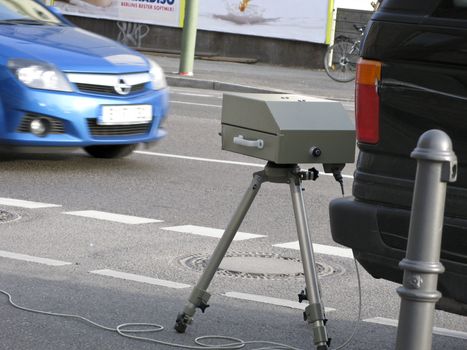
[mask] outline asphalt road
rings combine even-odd
[[[228,253],[227,263],[208,288],[212,296],[206,313],[199,312],[185,334],[179,335],[172,329],[176,315],[181,311],[207,260],[218,242],[217,236],[228,223],[254,173],[265,165],[262,161],[221,150],[220,127],[221,91],[172,88],[171,114],[165,126],[170,136],[151,149],[138,151],[128,158],[117,160],[92,159],[80,151],[62,154],[19,155],[2,158],[2,184],[0,208],[17,217],[1,225],[0,261],[2,265],[0,289],[8,292],[18,304],[35,309],[82,316],[109,327],[130,322],[157,322],[168,328],[163,332],[145,336],[169,342],[191,344],[195,337],[208,334],[223,335],[249,340],[264,340],[284,343],[300,349],[313,349],[311,331],[302,318],[303,304],[297,304],[297,295],[305,286],[301,275],[295,225],[288,186],[277,184],[264,184],[241,227],[242,239],[234,241]],[[339,185],[329,176],[321,175],[316,182],[304,181],[304,197],[316,252],[323,301],[328,311],[328,330],[334,349],[348,339],[356,326],[356,335],[344,349],[394,349],[396,329],[391,323],[398,318],[399,299],[395,284],[374,279],[361,269],[361,321],[355,322],[359,310],[357,274],[348,250],[336,246],[330,235],[327,208],[330,200],[340,195]],[[1,328],[0,349],[42,350],[49,349],[164,349],[162,345],[124,338],[108,330],[99,329],[80,320],[33,313],[11,307],[6,296],[0,296]],[[436,311],[435,324],[439,329],[433,340],[433,349],[467,349],[467,332],[465,318]],[[346,194],[351,192],[353,164],[344,169]],[[351,103],[345,107],[351,114]]]

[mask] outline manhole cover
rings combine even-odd
[[[279,256],[281,255],[273,254],[254,252],[250,253],[231,253],[225,256],[217,272],[219,274],[224,276],[261,279],[278,279],[304,277],[302,264],[299,259]],[[192,255],[179,260],[182,265],[196,271],[201,272],[206,268],[210,256],[200,255]],[[337,272],[332,267],[321,262],[316,264],[318,275],[322,277]]]
[[[0,209],[0,223],[4,223],[16,220],[20,218],[20,215],[19,215],[15,213]]]

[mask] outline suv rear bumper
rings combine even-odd
[[[375,278],[382,278],[402,284],[403,271],[398,266],[399,262],[405,257],[405,250],[391,246],[392,235],[396,237],[394,241],[400,244],[401,236],[407,237],[410,214],[409,210],[395,208],[358,201],[351,197],[334,199],[330,204],[330,220],[332,237],[336,242],[353,249],[355,257],[364,268]],[[452,290],[467,290],[467,265],[460,262],[447,260],[442,257],[441,260],[446,269],[445,273],[439,276],[438,288],[443,295],[436,308],[463,315],[467,315],[467,293],[453,294]],[[384,219],[391,216],[393,222],[401,223],[394,228],[394,234],[382,231],[380,227],[385,225]],[[393,218],[400,218],[398,221]],[[406,231],[401,234],[401,230]]]

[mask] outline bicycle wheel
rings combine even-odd
[[[324,58],[324,68],[329,77],[334,80],[340,82],[349,82],[355,79],[356,67],[358,56],[358,50],[353,42],[349,41],[338,41],[327,48]]]

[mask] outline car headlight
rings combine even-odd
[[[74,91],[63,73],[50,64],[44,62],[19,59],[15,59],[8,62],[8,68],[14,73],[18,80],[27,86],[32,88],[39,89],[70,92]]]
[[[167,83],[165,77],[165,75],[161,67],[155,62],[149,59],[150,67],[150,74],[152,82],[152,88],[155,90],[159,90],[163,89],[167,87]]]

